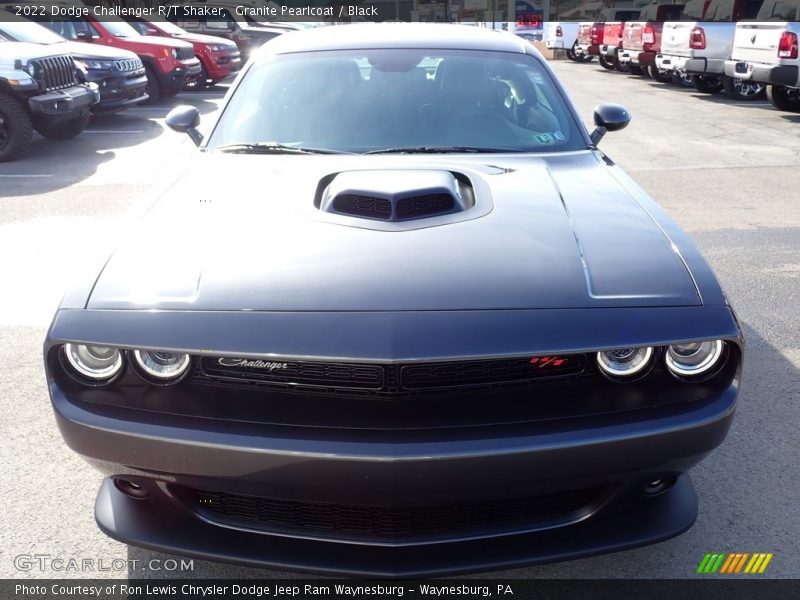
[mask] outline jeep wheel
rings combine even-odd
[[[599,58],[599,62],[601,66],[605,69],[610,70],[615,70],[615,66],[614,62],[608,60],[605,56],[601,54],[598,58]]]
[[[161,87],[155,73],[150,66],[145,66],[147,82],[145,91],[149,97],[143,104],[151,104],[157,101],[161,96]]]
[[[11,96],[0,92],[0,162],[8,162],[18,159],[28,151],[33,135],[33,129],[31,121],[25,109]]]
[[[692,83],[697,91],[701,93],[710,94],[716,93],[722,91],[723,87],[723,82],[721,77],[717,77],[698,75],[694,75],[691,77]]]
[[[85,130],[89,122],[91,113],[87,110],[84,114],[74,119],[63,125],[56,127],[47,127],[37,126],[36,129],[41,135],[49,139],[56,140],[67,140],[75,137]]]
[[[652,79],[658,82],[663,83],[672,83],[672,74],[668,71],[658,69],[655,65],[650,65],[647,67],[649,75]]]
[[[800,112],[800,90],[783,86],[773,85],[768,85],[766,92],[767,97],[774,107],[780,110],[790,112]]]
[[[754,82],[733,77],[723,76],[723,86],[725,91],[732,99],[744,101],[753,101],[763,97],[765,90],[765,84]]]

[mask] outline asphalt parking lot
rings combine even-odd
[[[694,239],[721,280],[737,310],[747,337],[746,367],[737,416],[726,442],[692,472],[701,503],[698,521],[688,532],[664,543],[606,556],[491,574],[502,577],[540,578],[557,577],[691,577],[706,552],[774,552],[767,576],[800,578],[800,466],[797,426],[800,421],[800,186],[800,115],[777,112],[765,101],[743,103],[601,69],[596,63],[553,62],[555,68],[588,125],[595,105],[608,100],[628,105],[634,120],[624,132],[607,134],[600,147],[633,176]],[[195,560],[192,572],[143,569],[150,560],[170,557],[117,543],[100,533],[93,520],[93,502],[102,478],[63,445],[50,412],[41,360],[41,341],[62,292],[84,259],[105,254],[130,218],[146,209],[156,189],[190,162],[193,148],[188,139],[165,129],[163,119],[171,105],[189,101],[206,114],[214,110],[225,91],[222,87],[200,93],[187,93],[161,105],[133,109],[115,117],[93,120],[90,129],[73,141],[56,143],[37,138],[25,160],[0,165],[0,360],[0,382],[4,515],[0,529],[0,577],[297,577],[295,573],[279,573]],[[19,570],[19,555],[46,555],[54,558],[103,559],[108,571]],[[163,260],[169,241],[161,248],[142,248],[143,260]],[[121,566],[113,558],[139,561]]]

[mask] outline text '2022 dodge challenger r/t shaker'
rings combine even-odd
[[[533,47],[513,35],[451,25],[387,24],[328,27],[284,35],[266,44],[247,64],[215,117],[201,128],[197,109],[178,106],[166,119],[171,128],[188,133],[199,147],[195,162],[166,192],[96,274],[67,293],[48,332],[43,355],[57,423],[68,445],[106,475],[96,502],[96,521],[106,534],[132,545],[249,565],[388,577],[430,576],[561,560],[665,540],[691,527],[699,508],[687,471],[723,441],[732,420],[742,370],[743,342],[740,327],[713,273],[690,240],[641,189],[595,146],[606,131],[624,128],[630,117],[618,104],[597,107],[593,134],[588,133],[553,72]],[[151,260],[149,249],[167,246],[169,260]]]

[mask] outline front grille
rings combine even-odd
[[[279,389],[286,391],[349,393],[374,393],[389,397],[434,392],[438,393],[502,385],[525,384],[541,380],[573,378],[586,372],[587,359],[583,353],[558,355],[480,360],[402,364],[337,363],[297,361],[278,359],[263,360],[250,358],[202,357],[188,381],[192,383]]]
[[[189,60],[195,57],[194,51],[192,47],[182,47],[177,49],[177,60]]]
[[[584,369],[586,356],[581,354],[493,360],[419,364],[403,366],[401,370],[401,383],[406,389],[449,388],[499,383],[523,382],[550,377],[570,376],[580,374]]]
[[[33,78],[38,82],[44,86],[47,91],[62,89],[71,87],[78,84],[75,74],[75,68],[73,60],[68,56],[63,55],[30,60],[29,64],[29,69]]]
[[[454,200],[452,196],[448,194],[431,194],[429,195],[412,197],[399,200],[396,205],[397,218],[402,219],[409,219],[426,217],[451,212],[454,208]]]
[[[596,487],[544,495],[519,497],[486,501],[402,506],[366,506],[308,502],[217,492],[182,489],[178,493],[190,507],[208,519],[228,524],[284,533],[293,533],[340,539],[354,539],[395,542],[475,535],[485,535],[533,529],[571,522],[589,513],[608,495],[608,487]]]
[[[123,60],[118,60],[114,63],[117,70],[124,72],[138,70],[142,68],[142,64],[140,60],[136,59],[127,59]]]
[[[204,376],[218,380],[296,386],[317,386],[371,390],[380,390],[384,383],[384,370],[380,365],[291,361],[263,361],[256,359],[246,359],[205,357],[200,360],[200,368]]]
[[[390,200],[382,198],[351,194],[342,194],[335,199],[333,205],[333,210],[339,213],[360,216],[370,218],[387,220],[391,218],[392,208]]]

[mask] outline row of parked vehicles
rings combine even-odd
[[[783,111],[800,112],[800,58],[798,54],[798,38],[800,31],[800,0],[690,0],[684,4],[652,3],[640,11],[632,9],[604,9],[598,22],[566,23],[549,23],[545,41],[548,48],[565,50],[570,59],[580,62],[590,61],[597,57],[602,67],[637,74],[663,82],[675,81],[695,87],[699,92],[711,94],[723,91],[737,100],[753,100],[766,95],[774,106]]]
[[[0,2],[0,162],[16,160],[27,152],[35,131],[50,139],[67,139],[78,135],[86,128],[92,113],[114,114],[131,106],[173,96],[183,89],[198,89],[226,79],[238,72],[251,51],[275,36],[301,27],[296,24],[266,22],[237,15],[235,8],[242,0],[190,0],[179,7],[190,7],[195,4],[218,9],[212,18],[194,16],[200,11],[170,11],[174,22],[159,22],[136,17],[98,17],[91,9],[66,19],[52,16],[52,11],[39,12],[34,6],[20,7],[12,3]],[[76,4],[65,0],[47,4],[67,8]]]

